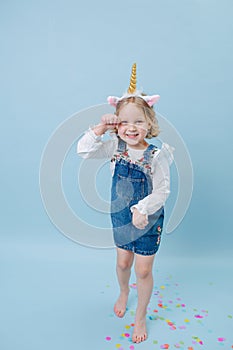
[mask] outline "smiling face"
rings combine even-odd
[[[118,117],[119,118],[118,133],[119,137],[128,144],[129,147],[137,149],[143,149],[147,146],[147,142],[145,140],[146,135],[148,130],[150,126],[144,114],[143,109],[136,106],[135,103],[129,103],[122,107],[119,112]]]

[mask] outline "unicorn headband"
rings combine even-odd
[[[129,89],[128,87],[127,93],[123,94],[123,96],[122,97],[110,96],[107,99],[108,103],[113,106],[116,107],[117,103],[123,99],[125,98],[134,97],[139,97],[146,101],[149,106],[151,107],[159,100],[160,96],[158,95],[150,95],[152,96],[145,95],[147,96],[142,95],[142,92],[136,89],[136,63],[134,63],[132,67],[132,71],[131,75]]]

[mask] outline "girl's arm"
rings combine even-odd
[[[103,141],[101,136],[108,130],[114,129],[117,123],[116,116],[114,115],[109,114],[102,116],[100,124],[91,128],[85,132],[84,136],[78,141],[77,148],[77,152],[81,157],[86,158],[110,158],[113,154],[116,149],[118,144],[118,140],[115,134],[112,134],[111,140]]]
[[[159,153],[155,153],[155,157],[153,161],[152,167],[153,173],[153,189],[151,194],[147,196],[136,204],[130,209],[136,208],[139,212],[141,214],[151,215],[161,208],[165,203],[170,193],[170,166],[173,161],[173,156],[174,148],[173,148],[166,144],[163,144],[161,149]]]

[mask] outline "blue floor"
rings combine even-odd
[[[115,274],[115,251],[86,248],[72,242],[60,234],[52,233],[47,235],[2,236],[0,248],[1,283],[0,296],[1,305],[0,320],[0,350],[33,350],[94,349],[98,350],[168,349],[197,349],[212,350],[233,348],[233,343],[232,260],[227,258],[223,260],[206,257],[194,258],[167,256],[165,243],[159,253],[154,268],[155,284],[148,312],[147,320],[149,337],[146,342],[136,345],[131,342],[131,336],[137,299],[134,272],[131,278],[131,291],[126,316],[121,320],[113,315],[112,308],[118,292]]]

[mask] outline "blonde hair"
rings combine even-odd
[[[143,111],[145,117],[150,126],[150,128],[147,133],[146,138],[150,139],[150,138],[158,136],[160,131],[159,132],[159,127],[155,112],[152,107],[149,106],[145,100],[137,96],[132,96],[124,98],[117,103],[116,110],[115,114],[118,116],[120,111],[122,107],[126,106],[129,103],[133,103],[139,108]]]

